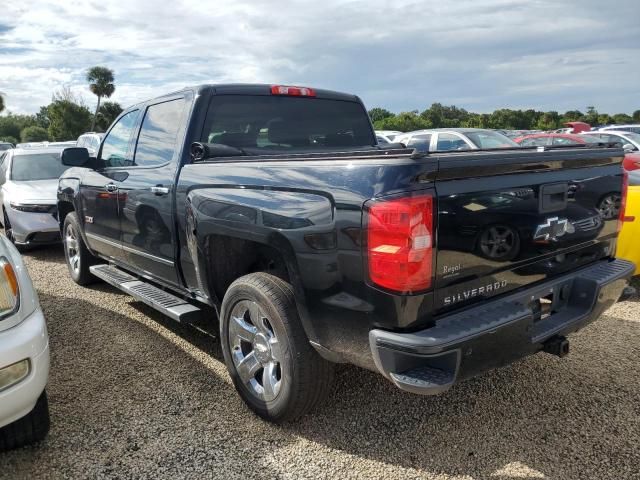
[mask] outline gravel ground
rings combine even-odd
[[[279,427],[267,424],[250,413],[234,392],[210,326],[182,327],[103,283],[82,289],[69,280],[60,247],[34,251],[25,256],[50,327],[52,366],[48,390],[53,425],[48,438],[42,444],[0,455],[0,478],[279,478],[570,479],[640,479],[640,299],[617,304],[599,321],[572,337],[572,354],[563,360],[542,353],[503,369],[466,382],[437,397],[422,397],[402,393],[378,375],[352,367],[340,367],[335,390],[327,405],[296,424]]]

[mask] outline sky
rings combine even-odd
[[[193,84],[241,82],[291,84],[344,91],[359,95],[368,107],[380,106],[395,112],[426,109],[433,101],[488,113],[499,107],[563,111],[594,106],[602,113],[630,113],[640,108],[640,0],[532,0],[306,1],[284,0],[259,1],[145,0],[2,0],[0,22],[0,87],[8,112],[33,113],[51,101],[52,92],[67,86],[93,110],[97,98],[91,94],[85,80],[86,69],[96,65],[107,66],[116,72],[116,90],[111,99],[125,106]]]

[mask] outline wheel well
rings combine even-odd
[[[61,227],[64,223],[65,218],[70,212],[74,211],[74,209],[73,205],[69,202],[59,202],[58,205],[58,220]]]
[[[280,252],[274,248],[260,243],[231,237],[213,235],[208,238],[208,273],[209,285],[215,293],[220,302],[232,282],[243,275],[260,271],[269,273],[289,283],[289,275],[286,263]]]

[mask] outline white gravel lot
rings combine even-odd
[[[25,256],[50,327],[52,360],[48,391],[53,425],[48,438],[41,444],[0,455],[0,477],[13,479],[68,478],[230,478],[539,479],[640,479],[640,299],[617,304],[599,321],[572,337],[572,354],[563,360],[542,353],[503,369],[466,382],[437,397],[421,397],[400,392],[379,375],[352,367],[340,367],[335,390],[326,406],[296,424],[279,427],[265,423],[250,413],[233,390],[217,342],[207,331],[215,332],[215,326],[183,327],[100,282],[88,289],[75,286],[68,276],[60,247],[32,251]]]

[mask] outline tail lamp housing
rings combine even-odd
[[[432,285],[433,267],[434,197],[430,194],[421,193],[408,196],[373,200],[365,203],[366,221],[366,253],[369,279],[375,285],[391,291],[403,293],[413,293],[429,289]]]
[[[618,231],[620,231],[624,222],[629,222],[634,220],[634,217],[626,216],[626,207],[628,192],[629,176],[628,172],[624,169],[622,177],[622,182],[620,202],[619,216],[618,223]]]

